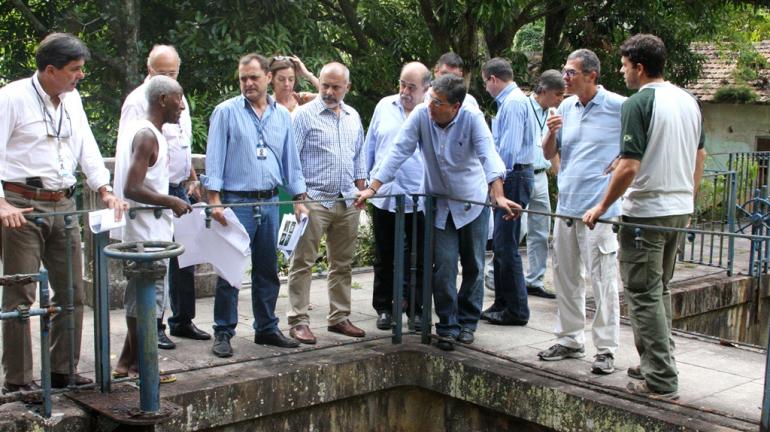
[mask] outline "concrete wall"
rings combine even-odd
[[[732,104],[703,103],[704,124],[706,135],[706,148],[710,154],[732,152],[748,152],[756,150],[756,136],[770,136],[770,105]]]

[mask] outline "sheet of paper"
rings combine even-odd
[[[299,240],[304,233],[308,222],[308,215],[303,213],[298,224],[294,214],[284,214],[279,230],[277,247],[284,255],[288,259],[292,254]]]
[[[205,228],[205,210],[194,207],[194,211],[174,220],[175,231],[174,235],[175,241],[185,246],[185,252],[178,257],[180,267],[206,263],[212,264],[217,274],[233,286],[240,289],[251,252],[250,247],[250,240],[248,234],[231,209],[225,209],[224,214],[228,224],[224,226],[212,219],[210,228]]]
[[[89,212],[89,224],[90,228],[93,233],[101,233],[116,228],[122,227],[126,225],[126,219],[127,215],[124,214],[120,221],[116,221],[115,216],[115,211],[112,209],[104,209],[95,211]]]

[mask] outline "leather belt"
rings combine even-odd
[[[246,198],[259,199],[268,199],[278,195],[278,189],[277,187],[271,190],[251,191],[233,191],[225,190],[224,192],[236,195],[242,197]]]
[[[532,164],[514,164],[513,169],[513,171],[518,171],[527,169],[532,168]]]
[[[3,186],[4,190],[20,194],[25,198],[38,201],[57,202],[63,199],[73,197],[75,190],[75,186],[66,189],[56,190],[50,190],[38,188],[24,184],[9,182],[3,182]]]
[[[535,169],[534,172],[535,175],[545,172],[548,169],[546,168],[542,168],[540,169]]]

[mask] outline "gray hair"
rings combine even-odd
[[[350,84],[350,72],[347,66],[341,63],[337,62],[331,62],[324,65],[319,73],[319,77],[326,71],[335,71],[339,73],[341,71],[346,81]]]
[[[579,49],[574,51],[568,56],[567,60],[574,60],[579,59],[581,62],[582,72],[588,73],[596,71],[596,83],[598,83],[600,75],[601,70],[600,62],[597,56],[593,51],[586,49]]]
[[[448,103],[453,104],[458,103],[462,104],[466,95],[466,90],[464,80],[460,77],[453,74],[445,74],[431,82],[431,85],[435,93],[439,93],[445,96]]]
[[[152,77],[149,81],[145,92],[148,103],[152,105],[158,101],[163,95],[182,94],[182,86],[175,80],[163,75],[157,75]]]
[[[550,69],[543,72],[540,76],[534,90],[535,94],[541,94],[547,91],[559,91],[565,89],[565,82],[560,72],[554,69]]]

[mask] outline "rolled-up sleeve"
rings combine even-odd
[[[206,175],[202,179],[204,186],[208,189],[214,191],[221,191],[224,183],[224,170],[228,139],[227,114],[220,106],[215,109],[211,116],[207,146],[205,168],[206,166]]]

